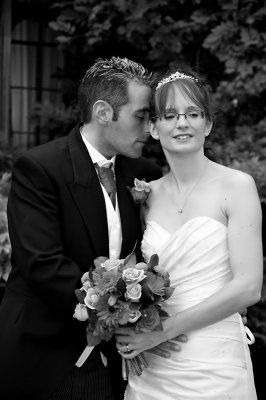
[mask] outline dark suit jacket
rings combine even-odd
[[[93,260],[98,256],[108,256],[108,233],[106,212],[104,199],[95,169],[77,127],[69,135],[32,149],[18,158],[14,164],[12,182],[8,205],[9,230],[12,247],[12,271],[9,278],[0,311],[0,400],[13,400],[23,398],[29,400],[46,399],[69,372],[86,346],[86,322],[82,323],[72,317],[77,300],[74,293],[75,288],[80,287],[80,278],[93,264]],[[157,179],[160,175],[160,169],[144,158],[132,159],[117,155],[115,170],[116,174],[118,200],[121,217],[123,239],[121,254],[122,259],[132,251],[141,234],[138,210],[126,186],[132,186],[135,177],[148,180]],[[121,373],[120,365],[114,364],[111,369],[119,380]],[[112,356],[110,362],[115,361]]]

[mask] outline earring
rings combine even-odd
[[[153,137],[155,140],[159,140],[159,135],[157,134],[155,135],[153,135]]]

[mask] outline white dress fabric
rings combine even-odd
[[[130,376],[125,396],[125,400],[253,400],[257,399],[250,356],[245,329],[239,314],[235,314],[226,319],[202,329],[188,333],[188,342],[183,344],[181,352],[171,352],[171,358],[167,359],[145,352],[145,356],[150,366],[139,376]],[[175,287],[175,291],[167,302],[169,314],[174,314],[199,303],[223,287],[231,277],[227,240],[227,227],[218,221],[208,217],[197,217],[190,220],[172,234],[154,221],[148,221],[142,243],[142,249],[145,260],[148,261],[151,255],[155,253],[159,255],[160,265],[170,273],[171,285]]]

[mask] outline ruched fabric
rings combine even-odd
[[[188,342],[183,344],[181,352],[172,352],[169,360],[149,353],[144,353],[149,364],[140,377],[135,376],[130,377],[125,397],[126,400],[257,400],[250,356],[245,329],[239,314],[235,314],[219,322],[201,329],[188,333]],[[160,225],[154,221],[147,221],[147,225],[142,242],[142,251],[147,262],[153,253],[159,254],[160,265],[170,273],[171,285],[175,287],[175,291],[167,303],[169,314],[174,314],[199,303],[222,288],[231,278],[231,273],[227,240],[227,227],[218,221],[208,217],[197,217],[190,220],[172,234],[167,231]]]

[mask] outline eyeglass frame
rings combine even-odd
[[[174,117],[175,118],[179,121],[179,117],[182,115],[184,116],[186,120],[190,122],[190,118],[189,120],[187,116],[188,113],[192,113],[194,111],[198,111],[200,113],[201,117],[201,119],[204,119],[206,117],[206,113],[202,110],[196,109],[197,110],[188,111],[185,113],[178,113],[174,111],[172,111],[172,114],[175,114]],[[160,119],[160,120],[164,119],[164,121],[167,121],[167,119],[165,119],[165,117],[157,115],[156,114],[155,119]]]

